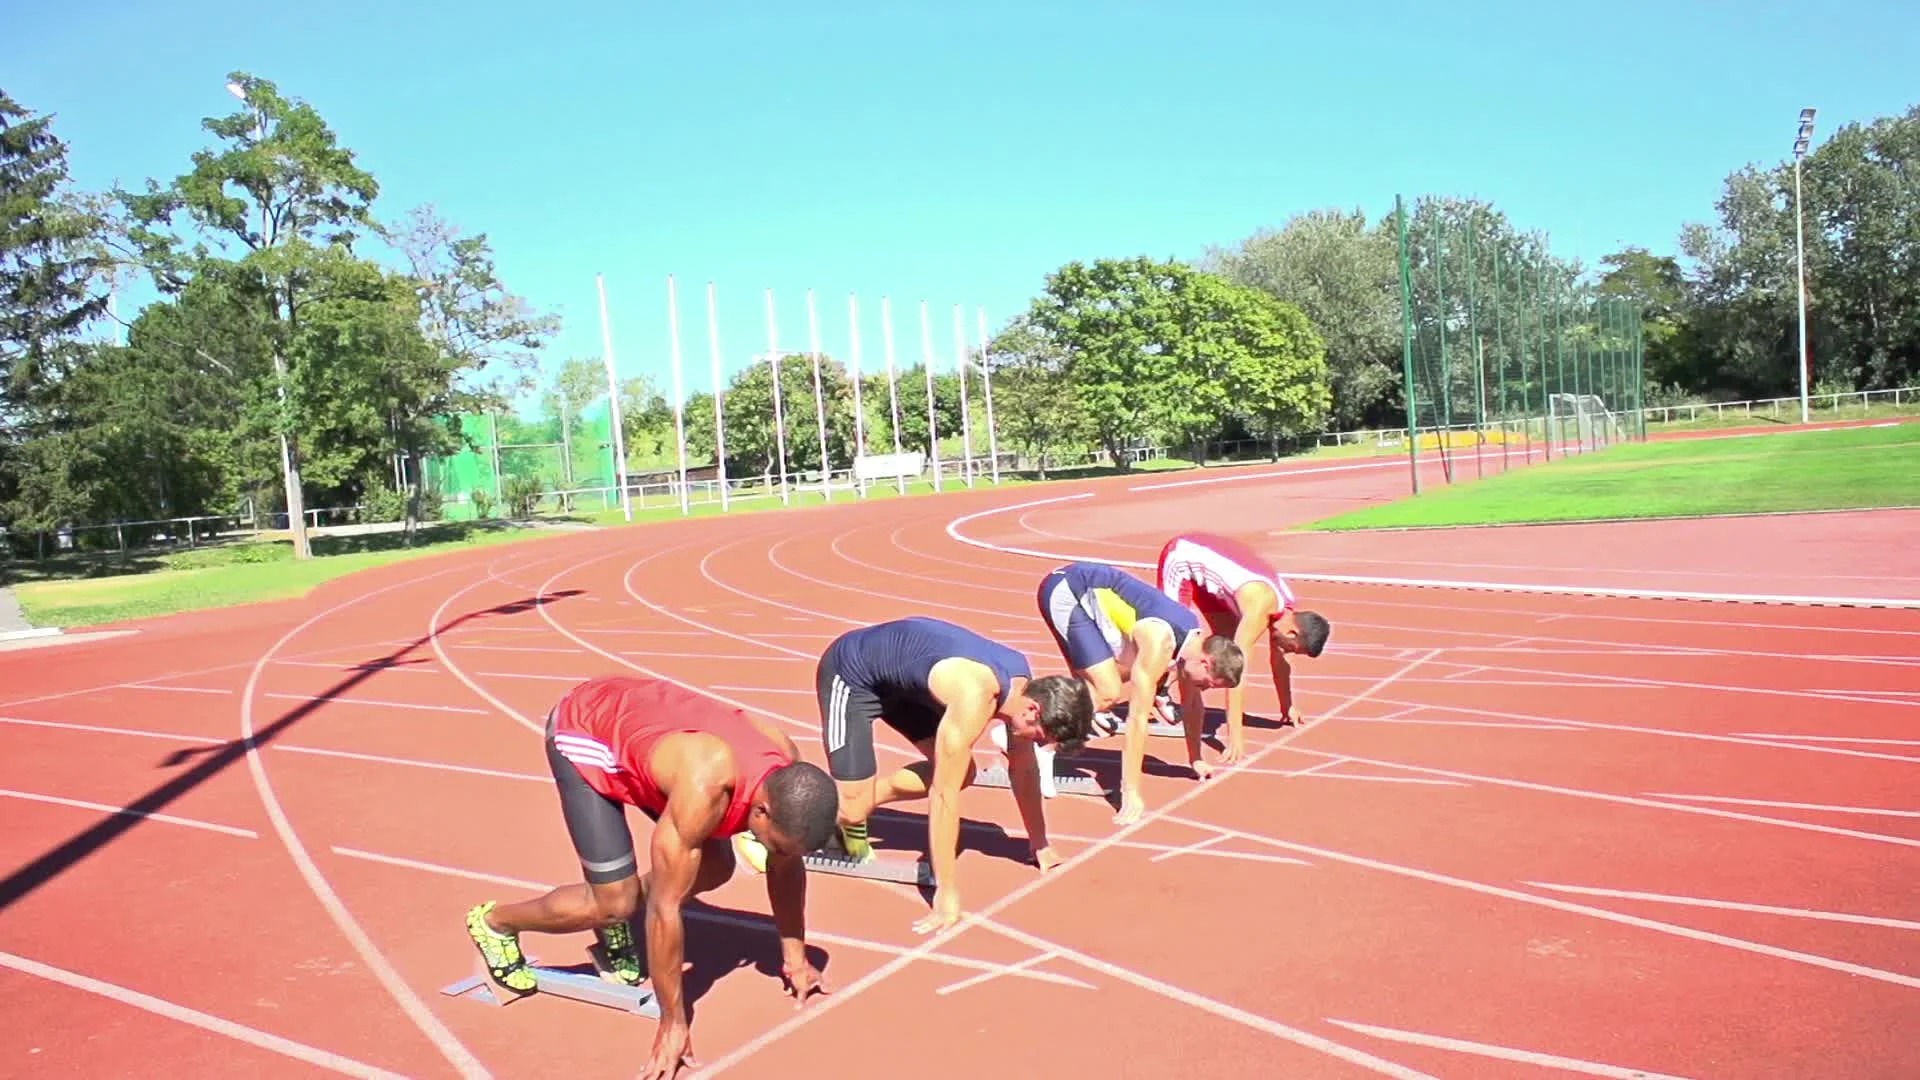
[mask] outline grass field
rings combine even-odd
[[[1568,458],[1449,487],[1433,487],[1417,496],[1340,515],[1301,526],[1310,530],[1343,530],[1668,517],[1724,513],[1831,510],[1920,504],[1920,423],[1617,446],[1589,456]]]
[[[333,578],[383,564],[455,550],[551,535],[547,530],[507,526],[441,525],[420,529],[413,547],[402,546],[399,534],[312,538],[316,559],[295,562],[288,540],[250,540],[109,564],[110,573],[62,578],[45,576],[13,586],[13,593],[34,626],[85,627],[178,612],[295,597]]]

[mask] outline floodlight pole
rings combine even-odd
[[[1815,110],[1811,108],[1801,110],[1799,131],[1794,147],[1794,167],[1798,317],[1798,366],[1801,407],[1801,423],[1810,423],[1810,401],[1809,397],[1810,361],[1807,338],[1806,273],[1804,263],[1804,220],[1801,181],[1801,161],[1807,151],[1813,129]]]

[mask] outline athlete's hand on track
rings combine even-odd
[[[808,961],[803,961],[796,965],[783,965],[783,976],[789,993],[794,997],[796,1010],[803,1008],[809,995],[815,991],[824,995],[830,992],[825,982],[823,974]]]
[[[1114,823],[1124,826],[1133,823],[1141,816],[1145,808],[1145,801],[1143,795],[1135,789],[1123,792],[1122,806],[1113,819]]]
[[[1062,861],[1061,857],[1049,846],[1032,852],[1032,857],[1043,874],[1060,865]]]
[[[1196,778],[1203,781],[1211,778],[1215,770],[1213,765],[1203,759],[1197,759],[1190,762],[1190,768],[1194,771]]]
[[[694,1059],[688,1024],[683,1021],[663,1022],[658,1028],[650,1057],[641,1075],[641,1080],[673,1080],[683,1068],[696,1069],[699,1063]]]
[[[944,930],[957,923],[961,915],[961,900],[957,889],[950,886],[939,886],[936,891],[932,911],[914,924],[914,931],[923,934]]]
[[[1231,764],[1241,760],[1245,753],[1245,737],[1242,735],[1237,737],[1231,736],[1227,737],[1220,759],[1222,764]]]

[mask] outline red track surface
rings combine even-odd
[[[1018,819],[1004,790],[966,793],[965,904],[990,918],[931,951],[910,929],[926,901],[907,888],[814,875],[808,924],[836,992],[798,1015],[780,992],[762,882],[743,871],[689,928],[697,1051],[737,1076],[1024,1076],[1081,1067],[1108,1075],[1524,1077],[1612,1067],[1601,1075],[1896,1077],[1920,1072],[1920,807],[1913,795],[1920,758],[1920,611],[1742,605],[1320,584],[1301,589],[1335,624],[1334,648],[1296,678],[1309,727],[1253,730],[1254,760],[1203,785],[1190,779],[1174,741],[1153,740],[1144,824],[1119,832],[1102,801],[1062,795],[1047,810],[1067,868],[1042,880],[1019,863]],[[1169,530],[1202,521],[1276,553],[1300,551],[1268,530],[1405,482],[1394,468],[1236,470],[1259,478],[1141,491],[1149,476],[570,535],[396,567],[333,584],[303,601],[154,621],[124,639],[0,654],[1,805],[0,984],[12,1019],[0,1032],[0,1074],[254,1076],[377,1070],[451,1076],[466,1059],[499,1076],[631,1076],[644,1058],[653,1023],[538,996],[499,1011],[437,993],[473,967],[460,919],[468,906],[576,876],[533,724],[572,679],[630,668],[663,673],[785,718],[814,755],[813,657],[848,626],[919,611],[951,618],[1025,649],[1043,672],[1060,667],[1030,600],[1045,561],[957,542],[953,519],[1083,490],[1090,498],[970,518],[955,529],[973,541],[1146,562]],[[1807,549],[1779,564],[1764,559],[1799,518],[1670,525],[1660,549],[1609,527],[1514,531],[1498,542],[1499,580],[1628,581],[1707,591],[1804,591],[1889,572],[1856,546]],[[1428,532],[1305,550],[1319,569],[1426,576],[1486,553]],[[911,806],[884,841],[923,846],[921,808]],[[581,942],[528,937],[536,956],[573,963]],[[1882,541],[1917,549],[1914,518],[1887,516]],[[1249,706],[1273,707],[1262,662]],[[1087,755],[1111,777],[1117,743]]]

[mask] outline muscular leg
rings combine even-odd
[[[915,740],[914,744],[926,759],[903,767],[888,776],[880,783],[875,806],[926,798],[930,792],[936,751],[934,736]],[[973,784],[977,775],[977,766],[970,760],[961,785],[963,789]]]
[[[1090,687],[1096,711],[1109,711],[1125,697],[1124,677],[1118,660],[1108,659],[1091,665],[1074,673]]]

